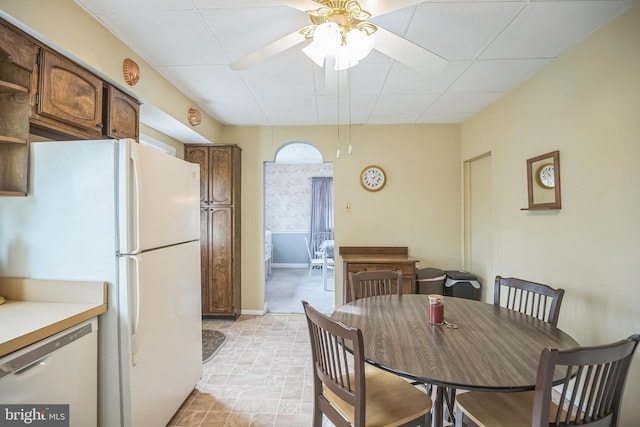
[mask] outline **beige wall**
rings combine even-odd
[[[151,104],[191,129],[187,122],[187,110],[195,104],[179,91],[147,63],[81,8],[72,0],[43,1],[35,0],[0,0],[0,10],[38,34],[44,42],[77,60],[128,91],[144,103]],[[202,123],[192,129],[211,141],[218,142],[223,128],[218,122],[205,114],[202,114]],[[125,58],[131,58],[136,61],[140,68],[140,80],[134,87],[128,86],[123,78],[122,65]],[[161,141],[172,144],[171,139],[165,139],[164,133]]]
[[[599,344],[623,338],[640,331],[640,190],[640,54],[640,4],[593,34],[590,38],[545,68],[535,77],[461,126],[462,160],[492,151],[493,199],[494,273],[538,281],[567,289],[558,325],[584,345]],[[544,212],[520,211],[527,203],[525,159],[558,149],[561,153],[562,210]],[[627,389],[624,410],[624,426],[637,426],[640,422],[640,407],[635,403],[640,395],[640,357],[636,355]]]
[[[460,216],[460,168],[459,127],[455,125],[408,125],[404,126],[354,126],[351,130],[352,155],[347,154],[348,138],[337,144],[337,127],[226,127],[222,138],[227,143],[236,143],[242,147],[242,307],[244,312],[256,312],[264,309],[263,250],[262,242],[263,226],[263,174],[264,162],[273,160],[278,147],[292,141],[304,141],[315,145],[323,154],[325,161],[334,161],[335,247],[343,245],[408,246],[411,255],[421,260],[417,267],[461,268]],[[368,164],[377,164],[387,172],[388,182],[382,191],[375,193],[366,192],[359,184],[359,172]],[[336,304],[342,304],[342,269],[339,263],[336,270]],[[344,213],[345,202],[351,203],[352,213]],[[342,154],[340,159],[334,158],[339,145]],[[350,133],[343,128],[341,135]]]

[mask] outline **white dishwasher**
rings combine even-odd
[[[97,320],[94,318],[0,358],[0,404],[40,405],[69,404],[69,427],[91,427],[97,425]]]

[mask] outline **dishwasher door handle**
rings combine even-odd
[[[0,378],[13,374],[18,375],[25,373],[29,370],[39,365],[42,360],[47,358],[50,354],[59,349],[72,343],[82,337],[91,333],[93,329],[91,324],[87,324],[79,328],[73,330],[55,339],[41,345],[26,353],[11,359],[0,364]]]
[[[28,373],[33,369],[39,367],[43,368],[46,364],[46,360],[49,359],[49,355],[47,355],[42,358],[37,360],[30,364],[14,372],[14,375],[20,376]]]

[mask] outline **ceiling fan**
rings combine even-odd
[[[436,54],[378,25],[367,20],[371,17],[382,15],[397,10],[422,3],[422,0],[388,0],[384,1],[360,0],[366,7],[362,7],[357,0],[263,0],[271,6],[275,3],[303,11],[308,14],[311,24],[272,42],[231,63],[230,68],[236,71],[244,70],[265,59],[280,53],[307,40],[314,40],[314,36],[319,30],[322,23],[337,26],[342,34],[342,43],[346,45],[346,35],[353,27],[369,37],[373,37],[373,48],[421,73],[431,72],[443,68],[447,60]],[[325,69],[332,67],[339,69],[334,58],[327,57]],[[320,65],[324,65],[318,60],[314,59]],[[313,47],[309,45],[305,49]]]

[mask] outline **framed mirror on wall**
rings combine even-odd
[[[534,210],[557,209],[561,209],[561,193],[560,170],[559,152],[558,150],[534,157],[527,160],[528,203],[528,207],[521,210]]]

